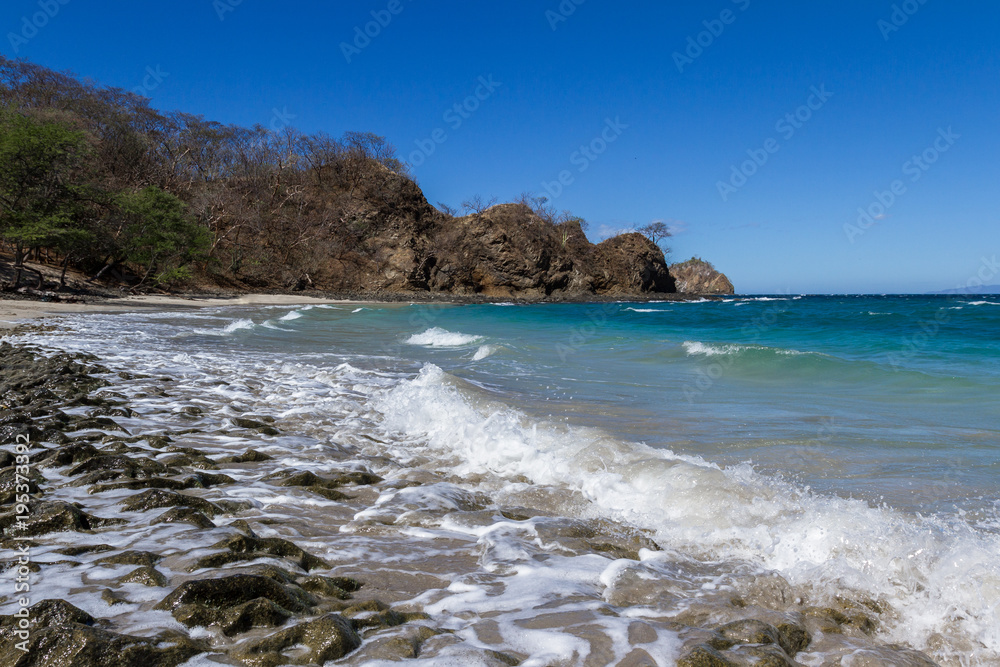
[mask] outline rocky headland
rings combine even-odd
[[[675,281],[677,292],[685,294],[708,295],[733,295],[736,289],[726,276],[720,272],[710,263],[698,258],[693,258],[687,261],[670,266],[669,271]]]

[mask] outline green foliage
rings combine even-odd
[[[140,267],[144,271],[143,280],[156,276],[156,282],[173,282],[190,277],[190,272],[184,270],[187,263],[203,258],[205,250],[209,244],[208,232],[188,216],[185,205],[179,198],[154,186],[149,186],[138,192],[122,192],[115,198],[121,217],[121,225],[116,238],[118,256],[125,262]]]
[[[20,247],[55,247],[66,252],[93,240],[93,233],[84,227],[84,188],[79,184],[77,175],[89,154],[84,134],[57,123],[41,121],[9,109],[0,109],[0,235]]]

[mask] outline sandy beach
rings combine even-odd
[[[191,296],[136,296],[82,303],[69,303],[0,299],[0,329],[9,328],[25,322],[51,316],[74,314],[177,310],[204,307],[293,305],[351,303],[347,300],[327,299],[295,295],[263,295],[251,294],[230,298]]]

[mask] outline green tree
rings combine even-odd
[[[209,244],[209,232],[188,216],[185,205],[179,198],[154,186],[150,186],[137,192],[121,192],[116,199],[119,222],[118,229],[112,232],[115,245],[112,264],[122,262],[133,265],[141,275],[140,286],[151,279],[156,283],[167,283],[191,277],[187,264],[200,258]]]
[[[9,109],[0,109],[0,235],[15,246],[15,272],[13,287],[18,288],[24,268],[24,260],[28,250],[43,247],[53,247],[65,253],[91,238],[83,224],[82,211],[83,188],[76,178],[89,153],[85,134],[58,123],[42,121]]]

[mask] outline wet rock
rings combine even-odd
[[[234,418],[233,422],[237,427],[254,430],[261,434],[270,436],[279,435],[279,431],[268,423],[247,418]],[[269,418],[259,418],[262,419],[269,419],[273,424],[273,419]]]
[[[0,664],[11,667],[134,667],[140,665],[163,667],[175,667],[205,650],[187,640],[177,639],[166,641],[161,638],[150,639],[133,637],[78,623],[70,623],[37,627],[32,630],[23,651],[18,646],[21,640],[9,628],[0,629]]]
[[[415,626],[406,629],[395,636],[387,637],[377,637],[365,642],[362,648],[350,657],[347,664],[362,665],[376,661],[398,661],[417,658],[420,654],[421,645],[428,639],[441,633],[441,631],[425,626]],[[519,664],[519,660],[508,664]]]
[[[97,471],[122,470],[127,471],[130,477],[147,477],[166,474],[170,471],[168,467],[161,463],[145,457],[137,458],[117,454],[95,456],[72,468],[67,474],[71,476],[76,476]]]
[[[216,506],[225,513],[230,514],[236,514],[253,509],[255,506],[253,502],[249,501],[237,501],[225,499],[221,499],[214,502]]]
[[[21,472],[27,474],[19,474],[16,466],[11,466],[0,471],[0,505],[14,503],[17,497],[26,494],[37,494],[41,491],[39,485],[47,480],[33,468]]]
[[[157,508],[168,507],[185,507],[197,510],[211,517],[225,510],[214,504],[201,498],[162,489],[151,489],[142,493],[131,496],[119,503],[125,511],[146,511]]]
[[[818,625],[818,629],[825,633],[841,633],[850,636],[870,636],[878,630],[878,623],[867,614],[857,610],[849,610],[843,611],[828,607],[808,607],[803,610],[804,615]]]
[[[291,612],[267,599],[259,598],[226,611],[217,622],[221,627],[225,635],[230,636],[247,632],[254,628],[263,627],[278,627],[283,625],[293,616]]]
[[[85,625],[94,625],[95,619],[88,613],[63,600],[57,599],[42,600],[31,607],[29,615],[33,623],[37,626],[63,625],[69,623],[79,623]]]
[[[224,463],[242,463],[261,462],[271,460],[274,458],[251,448],[248,448],[242,455],[234,456],[229,456],[218,459],[216,462],[221,464]]]
[[[393,610],[385,603],[375,600],[371,600],[345,608],[341,613],[346,618],[350,619],[353,628],[359,632],[369,628],[388,628],[401,625],[410,620],[406,615]],[[427,618],[425,615],[419,618]]]
[[[280,478],[278,485],[283,487],[302,486],[318,486],[326,488],[336,488],[349,485],[369,485],[384,481],[381,477],[372,473],[355,471],[337,474],[331,477],[321,477],[311,472],[304,471]]]
[[[184,479],[185,488],[211,488],[217,486],[228,485],[236,483],[234,479],[228,475],[197,472]]]
[[[153,477],[152,478],[130,479],[126,481],[93,485],[87,492],[91,494],[97,494],[109,491],[125,489],[130,490],[136,490],[153,488],[157,489],[178,490],[182,490],[189,487],[182,481],[167,478]]]
[[[707,645],[698,645],[677,661],[677,667],[739,667],[736,663],[726,659],[719,651]]]
[[[129,550],[115,555],[102,558],[95,561],[95,564],[102,565],[137,565],[149,567],[155,566],[162,558],[162,556],[146,551]]]
[[[99,544],[97,545],[92,545],[73,547],[69,547],[56,550],[55,552],[64,555],[74,557],[90,553],[99,553],[114,550],[114,547],[106,544]]]
[[[167,578],[161,573],[152,567],[143,566],[136,569],[124,576],[118,579],[118,584],[135,583],[151,587],[165,587],[168,582]]]
[[[741,644],[779,644],[779,634],[776,628],[766,623],[751,619],[732,622],[715,628],[715,632],[720,635],[732,645]]]
[[[296,583],[305,590],[315,594],[327,597],[333,597],[342,600],[347,600],[351,598],[350,594],[360,589],[362,584],[356,580],[350,578],[334,577],[328,577],[320,575],[313,575],[309,576],[296,578]]]
[[[127,430],[112,419],[105,417],[95,417],[81,420],[77,422],[73,425],[73,432],[93,430],[106,431],[113,431],[122,432],[128,434]]]
[[[225,612],[259,598],[269,600],[290,613],[303,612],[316,605],[316,600],[307,593],[279,583],[273,579],[261,575],[238,574],[215,579],[194,580],[186,582],[156,605],[156,609],[171,611],[175,617],[189,625],[204,624],[199,621],[216,622],[223,617]]]
[[[66,531],[88,532],[94,530],[126,523],[125,519],[103,518],[86,513],[74,505],[60,501],[46,501],[29,504],[30,511],[27,519],[19,520],[17,515],[12,512],[0,513],[0,527],[4,535],[23,536],[35,536],[53,532]]]
[[[175,507],[162,514],[150,522],[151,524],[185,522],[202,529],[214,528],[215,524],[206,516],[200,512],[191,508],[181,507]]]
[[[132,604],[132,602],[125,597],[123,593],[109,589],[104,590],[102,593],[101,598],[104,602],[110,606],[114,606],[122,604]]]
[[[776,628],[779,634],[779,644],[788,655],[793,657],[800,651],[804,650],[811,642],[812,638],[805,626],[797,623],[784,623],[778,625]]]
[[[193,569],[206,568],[215,568],[232,563],[270,557],[278,557],[291,559],[307,572],[319,568],[329,569],[330,564],[320,558],[305,551],[290,541],[279,538],[261,538],[252,533],[248,535],[234,535],[216,544],[212,548],[228,550],[224,552],[204,557],[197,562]]]
[[[250,643],[238,651],[238,656],[248,667],[275,667],[286,664],[303,665],[322,665],[328,661],[340,659],[361,645],[361,640],[348,621],[339,615],[330,613],[310,622],[303,623],[279,632],[263,639]],[[304,650],[288,651],[300,645]]]
[[[52,466],[61,467],[82,462],[101,455],[100,450],[87,443],[75,443],[60,448],[47,451],[32,457],[32,462],[43,467]]]

